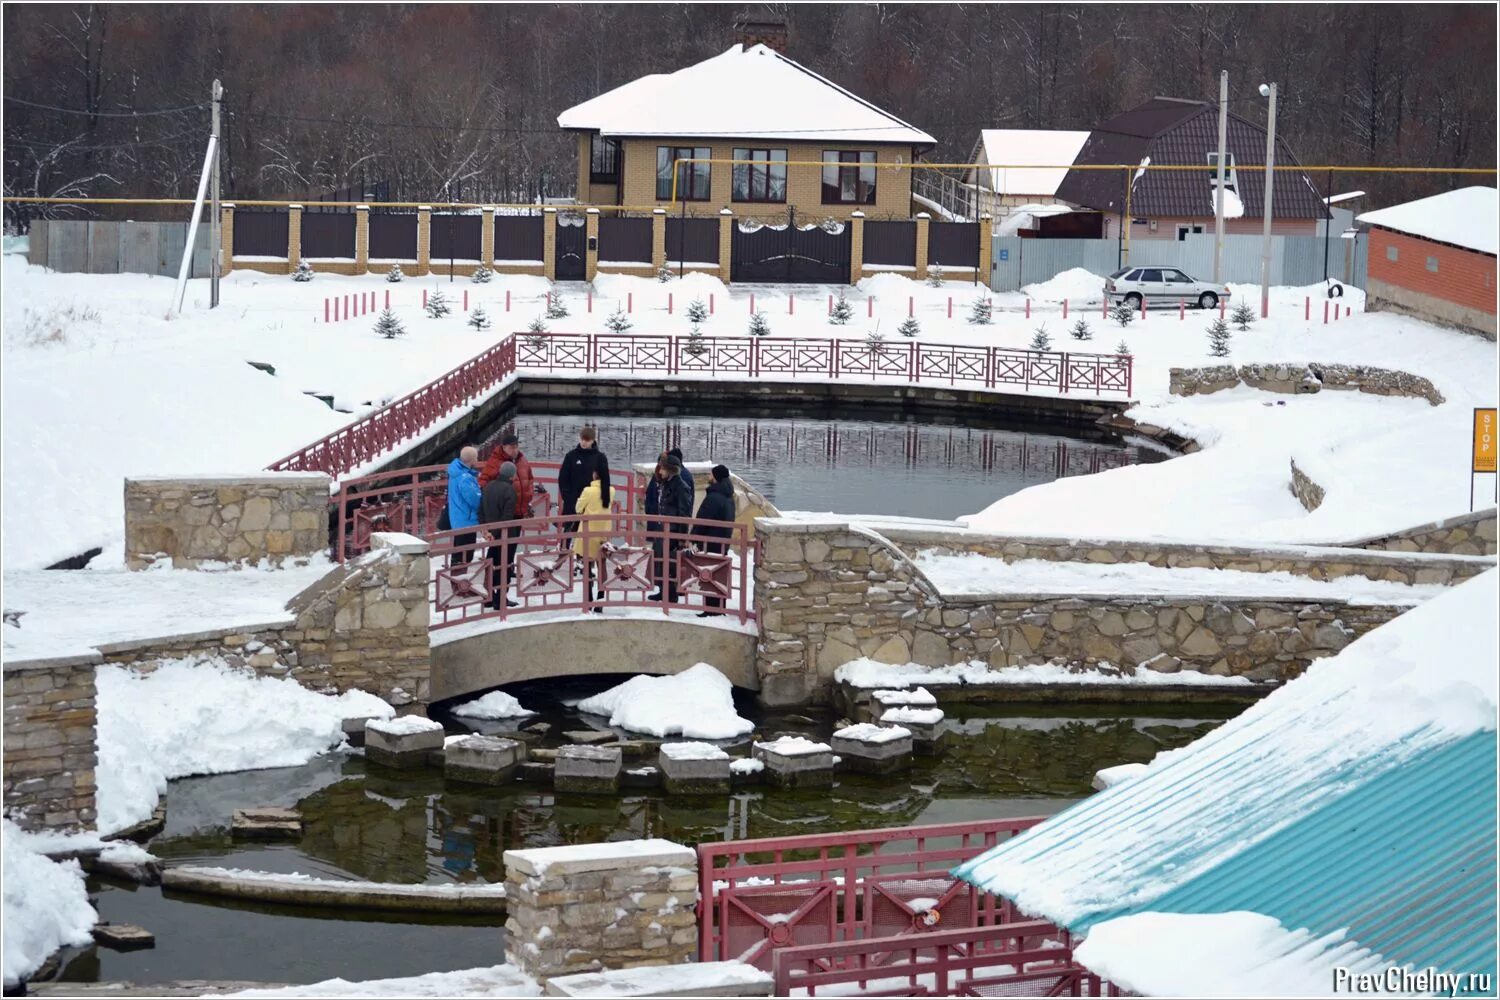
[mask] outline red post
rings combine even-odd
[[[874,297],[870,296],[867,300],[867,317],[873,318],[873,309]]]
[[[1305,313],[1304,318],[1305,322],[1310,320],[1310,296],[1305,296]]]
[[[1227,302],[1223,300],[1220,300],[1220,319],[1223,320],[1226,314]]]
[[[951,320],[953,315],[953,300],[950,295],[947,299],[947,318]]]
[[[330,323],[330,307],[328,298],[326,296],[324,302],[323,320],[325,324]]]
[[[428,300],[427,290],[424,288],[422,292],[422,307],[425,309],[427,305],[427,298]]]
[[[592,312],[592,289],[590,288],[587,293],[587,312],[591,314]]]
[[[1145,319],[1147,311],[1147,302],[1143,294],[1141,297],[1141,307],[1140,311],[1142,320]]]
[[[1329,321],[1329,303],[1326,299],[1323,303],[1323,325],[1327,325]]]
[[[749,312],[752,317],[755,313],[754,302],[754,293],[752,292],[749,299]]]
[[[715,297],[713,293],[710,293],[709,310],[709,314],[712,315],[714,314],[715,306]]]
[[[1065,298],[1062,302],[1062,317],[1065,321],[1068,316],[1068,299]]]
[[[1181,321],[1185,320],[1185,300],[1179,300],[1179,320]]]
[[[505,295],[505,311],[508,313],[511,309],[511,291],[507,288]]]
[[[627,292],[627,313],[633,313],[633,292]]]
[[[463,309],[466,313],[469,307],[468,304],[468,291],[466,288],[463,292]]]
[[[833,300],[833,296],[829,293],[827,304],[827,313],[831,316],[832,312]]]
[[[348,319],[350,315],[350,308],[349,297],[347,294],[343,296],[343,318]]]
[[[1029,319],[1031,311],[1031,303],[1029,297],[1025,301],[1025,318]]]
[[[1343,311],[1342,307],[1336,304],[1334,308],[1334,316],[1336,321],[1340,318]]]
[[[670,291],[668,295],[668,299],[667,310],[669,315],[673,315],[673,295]]]
[[[1345,306],[1345,316],[1352,316],[1352,307]]]
[[[384,308],[389,311],[390,305],[390,291],[388,288],[385,292],[384,303]],[[508,293],[507,294],[507,303],[508,301]]]
[[[1109,315],[1109,303],[1108,296],[1105,294],[1102,305],[1102,318],[1108,319]]]
[[[909,296],[908,307],[908,316],[910,317],[914,316],[914,297]]]
[[[788,315],[794,315],[794,297],[789,293],[788,300]]]

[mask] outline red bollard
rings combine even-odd
[[[1305,313],[1304,318],[1305,322],[1310,320],[1310,296],[1305,296]]]
[[[1334,317],[1336,322],[1340,318],[1342,311],[1342,307],[1335,303],[1334,312]]]
[[[468,291],[466,288],[463,292],[463,311],[467,312],[469,307],[468,304]]]
[[[330,307],[328,298],[326,296],[324,300],[323,320],[325,324],[330,323]]]
[[[633,313],[633,292],[627,292],[627,313]]]
[[[714,314],[715,306],[715,298],[713,293],[711,293],[709,303],[709,314],[712,315]]]
[[[1226,313],[1227,302],[1221,299],[1220,304],[1220,318],[1222,321],[1225,317]]]
[[[385,292],[384,301],[384,308],[389,311],[390,307],[390,291],[388,288]]]
[[[1029,319],[1031,312],[1031,303],[1029,297],[1025,301],[1025,318]]]
[[[592,289],[590,288],[587,294],[587,311],[590,315],[592,312]]]
[[[947,299],[947,318],[951,320],[953,313],[953,301],[951,295]]]
[[[1329,303],[1326,299],[1323,303],[1323,325],[1327,325],[1329,321]]]
[[[755,313],[755,308],[754,301],[755,297],[753,291],[750,295],[749,304],[749,312],[752,317]]]
[[[1179,300],[1179,321],[1185,321],[1185,300]]]
[[[428,300],[427,290],[424,288],[422,292],[422,307],[425,309],[427,305],[427,298]]]
[[[1062,318],[1066,320],[1068,316],[1068,299],[1065,298],[1062,302]]]
[[[511,309],[511,291],[507,288],[505,295],[505,311],[508,313]]]
[[[827,309],[829,317],[832,315],[833,301],[833,296],[830,294],[828,297]]]
[[[673,295],[670,291],[668,295],[668,299],[667,310],[669,315],[673,315]]]
[[[1109,302],[1107,294],[1103,299],[1102,310],[1102,317],[1107,320],[1109,316]]]
[[[347,294],[343,296],[344,309],[343,307],[343,315],[345,319],[348,319],[350,315],[350,308],[349,297]]]
[[[788,301],[788,315],[794,315],[794,297],[789,294]]]
[[[1146,319],[1147,307],[1147,302],[1143,294],[1141,300],[1141,307],[1140,311],[1142,320]]]
[[[914,297],[909,296],[908,311],[908,316],[910,317],[914,316]]]
[[[1345,306],[1345,313],[1346,317],[1348,316],[1352,316],[1352,307]]]
[[[550,312],[551,301],[550,300],[550,291],[547,293],[545,293],[545,297],[546,309]],[[425,304],[425,291],[424,293],[424,306]]]

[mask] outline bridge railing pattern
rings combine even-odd
[[[1129,397],[1133,391],[1132,356],[1043,352],[979,345],[940,344],[912,341],[898,344],[856,339],[778,338],[548,333],[513,334],[429,384],[270,465],[272,471],[320,471],[340,478],[409,442],[413,443],[441,420],[492,391],[521,370],[592,375],[737,376],[767,380],[889,381],[995,391],[1083,392]]]
[[[935,930],[1010,924],[1023,919],[1009,901],[983,892],[949,874],[954,866],[1041,822],[1041,817],[1034,817],[703,844],[698,845],[700,881],[699,937],[700,961],[741,960],[767,970],[780,949],[903,935],[922,935]]]
[[[618,609],[662,615],[692,613],[702,616],[728,616],[742,624],[756,620],[752,600],[752,577],[756,547],[747,524],[622,512],[593,516],[551,515],[433,533],[430,554],[432,569],[429,581],[430,627],[435,630],[487,619],[505,620],[519,616]],[[728,538],[709,533],[727,530]]]

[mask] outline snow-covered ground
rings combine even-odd
[[[233,993],[226,996],[271,998],[390,997],[454,998],[465,997],[532,997],[542,995],[537,983],[509,964],[497,966],[390,979],[358,981],[353,982],[338,978],[307,985]]]
[[[1168,674],[1142,667],[1116,672],[1095,669],[1074,671],[1061,664],[1040,664],[994,669],[979,661],[940,667],[928,667],[914,663],[888,664],[860,657],[836,668],[834,680],[861,688],[897,687],[941,684],[987,686],[1053,684],[1063,686],[1093,685],[1114,686],[1202,686],[1247,687],[1254,683],[1245,677],[1213,675],[1187,669]]]
[[[54,862],[41,853],[42,845],[7,819],[0,822],[0,864],[3,868],[3,952],[0,967],[6,989],[37,970],[51,953],[63,946],[87,944],[91,939],[90,931],[96,921],[96,914],[87,897],[81,869],[77,861]]]
[[[577,707],[580,711],[607,717],[610,725],[658,737],[678,735],[688,739],[709,740],[731,739],[752,732],[754,725],[735,713],[730,682],[715,667],[700,663],[678,674],[665,676],[638,676],[580,702]]]

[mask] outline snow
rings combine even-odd
[[[368,720],[365,727],[367,731],[372,730],[386,735],[399,736],[407,736],[442,730],[442,724],[423,716],[413,714],[390,718]]]
[[[903,664],[880,663],[865,657],[846,662],[835,670],[835,681],[860,688],[923,684],[962,684],[980,686],[1055,684],[1060,685],[1224,686],[1243,687],[1253,683],[1246,677],[1212,675],[1186,669],[1170,674],[1141,667],[1116,673],[1095,669],[1076,671],[1059,664],[1040,664],[994,669],[978,661],[942,667],[928,667],[913,663]]]
[[[551,978],[548,985],[559,996],[633,997],[710,996],[741,992],[722,989],[730,985],[758,984],[769,990],[772,985],[771,973],[736,960],[715,962],[697,962],[673,966],[621,969]]]
[[[583,712],[608,717],[610,725],[659,737],[672,735],[709,740],[731,739],[753,731],[753,724],[735,713],[731,683],[717,670],[707,663],[700,663],[678,674],[660,677],[640,675],[579,703],[578,709]]]
[[[1098,298],[1103,295],[1103,279],[1084,268],[1074,267],[1060,273],[1049,280],[1023,287],[1022,292],[1030,299],[1041,302],[1059,303],[1065,300],[1075,304]]]
[[[771,741],[759,741],[754,744],[755,749],[766,751],[783,756],[802,756],[831,751],[831,747],[827,744],[799,736],[783,736]]]
[[[695,856],[691,848],[661,838],[647,838],[612,842],[563,845],[506,852],[533,878],[544,879],[554,865],[567,866],[569,871],[575,873],[593,870],[596,865],[615,867],[630,863],[638,863],[643,859],[681,858],[691,861]],[[657,864],[651,871],[685,872],[685,869]],[[510,864],[512,860],[509,856],[505,863]]]
[[[1141,162],[1138,169],[1133,176],[1131,183],[1132,187],[1143,177],[1151,162],[1151,158],[1147,155]]]
[[[1383,972],[1390,963],[1336,934],[1316,938],[1306,930],[1288,930],[1272,917],[1248,911],[1202,914],[1143,912],[1098,923],[1074,952],[1078,962],[1131,994],[1145,996],[1245,996],[1249,997],[1326,996],[1336,992],[1334,967],[1358,974]]]
[[[370,997],[412,997],[431,998],[532,997],[541,995],[540,986],[511,964],[449,972],[435,972],[419,976],[376,980],[352,981],[336,978],[312,984],[264,990],[250,990],[222,995],[236,997],[283,998]]]
[[[53,952],[64,945],[81,945],[89,943],[97,915],[88,900],[81,868],[75,859],[56,863],[43,855],[32,837],[6,818],[0,822],[0,869],[3,873],[3,956],[0,960],[0,972],[7,990],[37,970]]]
[[[1472,186],[1364,213],[1356,217],[1357,222],[1467,248],[1494,256],[1500,251],[1500,198],[1495,187]]]
[[[88,654],[102,644],[291,621],[285,602],[328,573],[333,566],[321,555],[302,567],[229,569],[215,572],[172,569],[163,565],[132,573],[119,564],[107,569],[76,571],[8,570],[3,575],[6,609],[26,611],[18,627],[5,627],[0,635],[7,660]]]
[[[858,723],[838,730],[833,733],[833,737],[866,743],[878,744],[911,737],[911,731],[896,725],[887,726],[870,723]]]
[[[1089,131],[1025,129],[983,129],[980,133],[984,162],[991,165],[989,188],[1000,195],[1023,196],[1053,196],[1089,135]]]
[[[367,716],[389,716],[394,709],[378,697],[354,690],[335,697],[311,692],[292,680],[258,677],[249,670],[232,668],[218,658],[169,660],[147,675],[126,667],[102,666],[96,670],[98,725],[98,829],[105,834],[148,819],[168,780],[185,776],[298,765],[344,742],[343,719]]]
[[[293,882],[300,886],[337,888],[342,890],[379,892],[392,895],[437,896],[445,895],[483,897],[505,896],[505,883],[472,883],[450,882],[432,884],[379,882],[355,880],[322,878],[296,872],[283,873],[214,866],[178,865],[173,870],[216,878],[224,878],[242,882],[286,883]]]
[[[671,73],[647,75],[561,112],[556,121],[562,129],[596,130],[607,136],[688,137],[696,140],[717,136],[793,140],[800,142],[835,141],[842,143],[870,141],[935,145],[935,138],[865,101],[762,44],[744,48],[736,44],[723,53]]]
[[[901,689],[876,690],[871,694],[872,699],[884,705],[895,706],[919,706],[928,707],[937,705],[936,698],[925,688],[919,687],[913,690]]]
[[[761,772],[764,768],[764,761],[752,758],[737,758],[731,761],[730,769],[732,774],[751,774]]]
[[[723,749],[710,743],[698,742],[676,742],[661,744],[660,753],[669,759],[682,761],[695,760],[705,760],[710,761],[727,760],[729,756]]]
[[[1500,570],[1491,570],[1363,635],[1332,657],[1315,661],[1304,674],[1190,745],[1158,754],[1142,776],[1092,798],[956,870],[966,880],[1009,898],[1025,912],[1069,926],[1080,924],[1107,899],[1109,909],[1149,909],[1154,900],[1231,859],[1341,794],[1461,737],[1497,729],[1497,608],[1500,604]],[[1078,835],[1079,824],[1108,829],[1107,837]]]
[[[1149,765],[1142,763],[1128,763],[1100,769],[1096,772],[1092,783],[1095,788],[1101,791],[1114,786],[1139,777],[1147,771]]]
[[[1352,576],[1323,581],[1282,571],[1260,572],[1194,567],[1160,567],[1134,561],[1110,564],[1023,559],[1007,563],[1004,559],[972,553],[949,554],[923,550],[913,561],[944,594],[1001,594],[1132,595],[1209,596],[1218,599],[1251,598],[1255,599],[1288,598],[1402,606],[1419,604],[1447,590],[1443,584],[1416,585]]]
[[[1224,195],[1224,218],[1229,219],[1243,218],[1244,212],[1243,204],[1236,191],[1226,184]],[[1209,214],[1214,215],[1217,211],[1217,193],[1216,186],[1211,182],[1209,194],[1210,207]]]
[[[503,691],[496,690],[456,706],[451,710],[453,714],[461,717],[492,720],[524,717],[536,714],[522,707],[515,697]]]
[[[887,710],[880,715],[882,723],[926,725],[935,725],[943,720],[945,714],[941,709],[929,708],[899,707]]]

